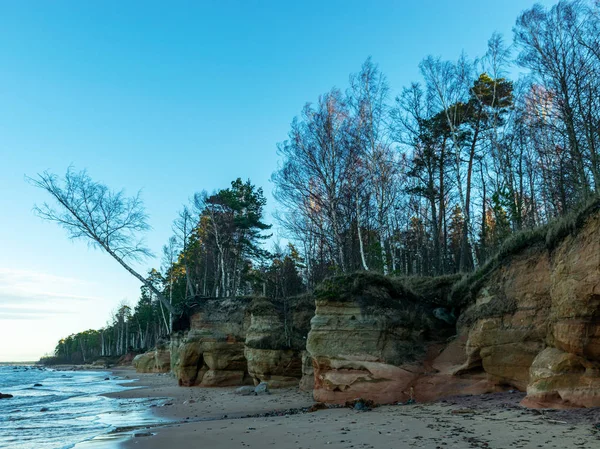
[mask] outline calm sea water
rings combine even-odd
[[[78,443],[109,432],[117,427],[151,424],[158,421],[148,411],[151,406],[159,403],[161,399],[113,399],[100,396],[105,393],[127,390],[126,381],[112,376],[109,372],[89,371],[68,371],[41,370],[35,367],[11,366],[0,366],[0,392],[14,395],[12,399],[0,399],[0,448],[39,449],[64,449],[72,447]],[[34,387],[37,382],[43,386]]]

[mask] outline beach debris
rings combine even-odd
[[[154,435],[150,432],[139,432],[134,434],[134,437],[147,437],[152,436]]]
[[[184,405],[193,404],[196,402],[194,399],[190,399],[183,402]]]
[[[376,405],[373,400],[367,400],[362,398],[358,398],[352,401],[348,401],[345,403],[345,407],[349,408],[353,408],[354,410],[361,411],[369,411],[373,408],[377,406]]]
[[[464,414],[462,415],[469,414],[475,414],[476,412],[475,410],[471,409],[456,409],[451,411],[452,414]]]
[[[261,382],[255,387],[254,392],[256,395],[265,394],[270,394],[268,386],[269,385],[265,382]]]
[[[318,402],[314,404],[309,408],[308,408],[307,412],[311,413],[315,412],[319,410],[327,409],[329,408],[325,403],[321,402]]]
[[[13,398],[13,395],[9,394],[0,393],[0,399],[6,399]]]
[[[234,394],[245,396],[251,395],[255,395],[255,387],[251,386],[241,386],[234,391]]]

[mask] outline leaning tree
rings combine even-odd
[[[157,297],[170,313],[176,312],[169,300],[147,279],[134,270],[129,263],[139,261],[153,255],[144,243],[143,233],[150,229],[146,212],[139,193],[132,197],[126,197],[123,191],[113,191],[103,184],[92,180],[85,170],[76,172],[70,167],[63,178],[47,171],[38,174],[34,177],[26,177],[29,183],[48,192],[56,204],[52,206],[44,202],[41,206],[35,205],[34,212],[41,218],[58,224],[66,230],[70,239],[84,239],[91,246],[103,249],[131,274],[143,283]]]

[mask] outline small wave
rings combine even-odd
[[[13,370],[0,367],[2,391],[15,395],[9,400],[0,402],[0,447],[15,449],[63,449],[72,448],[78,443],[107,433],[126,422],[133,425],[145,425],[160,422],[148,412],[150,403],[158,403],[161,399],[125,400],[112,399],[100,395],[106,393],[128,389],[124,384],[131,381],[116,378],[107,372],[60,372],[17,369]],[[36,383],[41,383],[43,387],[32,387]],[[112,378],[106,381],[106,377]]]

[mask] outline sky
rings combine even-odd
[[[333,87],[346,88],[349,75],[356,72],[369,55],[387,76],[393,93],[419,78],[418,63],[429,54],[455,60],[463,50],[470,57],[481,56],[494,30],[512,40],[512,27],[519,12],[535,4],[529,0],[507,0],[493,4],[477,0],[361,1],[151,1],[0,1],[0,361],[34,360],[52,351],[59,339],[72,333],[103,326],[121,301],[134,305],[139,295],[140,283],[103,252],[89,248],[84,241],[70,241],[63,230],[34,216],[32,207],[49,199],[25,181],[25,177],[47,170],[63,175],[69,166],[87,170],[94,179],[133,195],[141,189],[152,228],[146,238],[151,249],[158,255],[171,234],[171,224],[178,210],[195,192],[225,188],[238,176],[265,189],[269,223],[275,208],[270,177],[278,165],[277,143],[285,140],[291,122],[306,102],[312,102]],[[134,266],[142,272],[161,264],[158,258]]]

